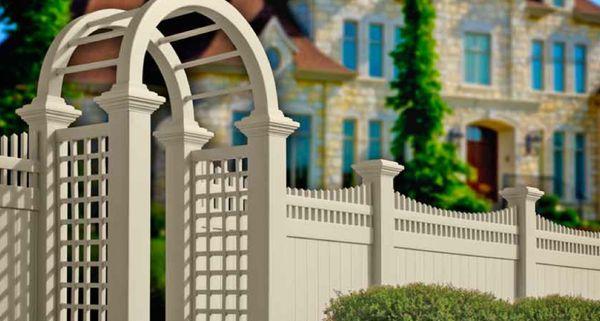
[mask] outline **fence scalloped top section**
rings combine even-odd
[[[516,225],[517,222],[516,211],[511,207],[497,211],[481,213],[472,213],[448,210],[439,208],[422,203],[396,192],[395,195],[395,208],[398,210],[402,210],[451,218],[476,221],[499,224],[510,225]]]

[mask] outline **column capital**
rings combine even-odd
[[[360,163],[352,165],[353,170],[366,181],[372,181],[379,177],[389,177],[393,178],[399,174],[404,170],[403,166],[395,162],[387,160],[381,159],[373,160],[364,161]]]
[[[292,134],[300,125],[300,124],[285,116],[279,110],[279,113],[274,115],[266,115],[268,114],[261,115],[253,113],[249,116],[235,123],[236,127],[240,129],[246,136],[251,137],[263,136],[270,134],[286,137]]]
[[[194,121],[190,120],[181,125],[176,124],[172,121],[159,130],[154,132],[153,136],[165,147],[172,143],[180,143],[178,142],[190,143],[196,145],[203,146],[211,140],[214,136],[214,134],[206,129],[201,127]]]
[[[167,101],[165,98],[150,90],[144,85],[116,84],[109,90],[93,100],[97,103],[108,113],[125,110],[137,112],[151,114]]]
[[[545,193],[537,188],[525,186],[519,186],[513,187],[503,189],[499,194],[512,205],[518,202],[527,201],[537,202]]]
[[[30,126],[52,123],[66,128],[74,121],[81,116],[82,112],[67,104],[63,98],[54,96],[48,96],[44,97],[37,97],[29,104],[17,110],[16,113]]]

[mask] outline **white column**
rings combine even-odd
[[[536,239],[536,212],[535,207],[536,203],[545,193],[533,187],[520,186],[520,187],[507,188],[501,191],[501,196],[508,201],[508,205],[517,209],[517,222],[519,239],[517,277],[517,290],[516,297],[521,298],[533,296],[537,296],[536,281],[536,254],[537,250]]]
[[[394,179],[404,168],[396,162],[384,160],[371,160],[353,165],[353,168],[362,179],[364,184],[370,184],[371,191],[373,239],[371,261],[371,285],[390,285],[395,284],[396,279],[395,261],[392,254],[393,244],[394,222],[392,214],[394,206]]]
[[[58,321],[58,282],[59,272],[58,262],[59,248],[57,243],[59,228],[56,224],[60,214],[60,209],[56,202],[59,191],[58,181],[56,181],[58,166],[55,162],[57,147],[55,139],[55,132],[59,129],[66,128],[81,115],[81,112],[66,104],[62,97],[49,97],[37,98],[29,105],[16,111],[29,126],[30,147],[31,159],[39,161],[37,183],[35,197],[38,213],[34,219],[35,231],[32,235],[36,250],[30,266],[34,267],[32,278],[32,298],[33,320]]]
[[[108,319],[112,321],[148,321],[150,312],[150,213],[151,153],[150,115],[166,100],[142,85],[134,86],[126,84],[117,84],[109,91],[96,98],[96,102],[109,114],[109,216],[108,229],[109,233],[108,248]]]
[[[200,150],[214,135],[201,127],[194,121],[191,120],[182,128],[172,123],[154,134],[165,148],[166,158],[166,307],[166,321],[193,321],[193,303],[194,297],[192,285],[194,255],[192,251],[193,236],[191,228],[194,221],[192,187],[194,183],[193,178],[192,163],[190,156],[192,151]]]
[[[291,308],[292,278],[289,274],[292,270],[290,252],[287,247],[286,204],[286,138],[300,125],[282,114],[272,117],[253,114],[237,123],[237,127],[248,136],[249,156],[248,154],[249,168],[248,231],[248,321],[280,321],[291,320]]]

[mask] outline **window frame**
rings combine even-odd
[[[546,73],[545,69],[546,61],[546,45],[545,41],[538,39],[534,39],[531,43],[531,47],[530,70],[531,75],[530,79],[531,85],[531,89],[535,91],[545,91],[546,87]],[[536,44],[540,46],[539,57],[539,61],[536,57],[535,52],[535,48]],[[535,69],[535,62],[539,62],[539,70],[540,74],[536,76]],[[540,87],[536,89],[536,78],[539,77]]]
[[[471,86],[478,86],[489,87],[493,86],[494,81],[493,80],[493,36],[491,32],[478,30],[467,30],[463,33],[462,46],[462,58],[463,64],[462,69],[463,77],[462,82]],[[479,37],[485,37],[488,41],[487,52],[482,52],[487,54],[488,59],[487,68],[487,82],[480,82],[479,80],[481,77],[480,73],[476,71],[474,76],[476,80],[473,81],[469,80],[468,62],[467,62],[470,50],[468,46],[468,38],[472,36]],[[476,52],[473,54],[478,55],[483,56],[481,52]],[[478,59],[475,64],[478,65],[479,61]]]
[[[367,128],[368,132],[367,141],[368,141],[367,148],[367,157],[369,160],[380,159],[384,157],[384,121],[380,119],[372,119],[368,121]],[[373,124],[379,124],[379,138],[373,138],[371,129]],[[373,142],[377,142],[379,145],[379,156],[375,157],[372,154],[372,150]]]
[[[286,116],[302,124],[302,122],[296,119],[303,117],[308,119],[309,126],[308,130],[304,131],[301,130],[301,126],[289,136],[288,136],[286,144],[286,155],[287,159],[286,164],[286,172],[288,176],[286,180],[286,184],[291,187],[304,188],[308,188],[311,186],[312,168],[314,159],[313,158],[313,143],[314,141],[313,132],[315,120],[314,115],[306,113],[286,113]],[[297,139],[299,135],[308,139],[308,151],[309,159],[306,170],[306,186],[299,186],[297,183],[296,171],[297,165],[297,158],[291,159],[288,154],[288,148],[292,148],[293,140]]]
[[[566,139],[567,133],[563,130],[558,130],[553,132],[552,139],[552,158],[553,188],[553,193],[562,199],[566,196],[565,183],[565,167],[566,157]],[[560,154],[561,163],[560,170],[557,167],[557,159]],[[561,135],[562,140],[560,146],[557,143],[557,135]],[[561,177],[556,177],[558,173]]]
[[[553,92],[563,94],[567,92],[567,42],[562,40],[556,40],[552,42],[551,50],[552,68],[552,88]],[[562,88],[558,90],[557,83],[557,63],[559,62],[561,63],[562,83]],[[562,49],[562,59],[559,61],[556,56],[556,49],[559,45]]]
[[[573,88],[575,93],[580,94],[584,94],[587,92],[588,88],[587,84],[588,80],[588,65],[589,67],[588,58],[588,45],[583,43],[575,43],[573,47]],[[579,63],[577,55],[579,48],[583,48],[583,58],[581,62],[583,68],[582,91],[579,87],[578,70]]]
[[[386,65],[385,61],[386,51],[386,24],[378,22],[370,22],[368,25],[367,35],[368,45],[368,73],[369,77],[376,78],[384,78],[386,74]],[[379,45],[380,54],[378,55],[379,61],[379,68],[380,66],[379,74],[374,74],[372,69],[374,64],[372,60],[374,56],[373,51],[373,45]],[[380,38],[379,42],[376,41],[371,37],[373,28],[377,27],[381,28],[380,29]]]
[[[360,22],[356,19],[344,19],[342,25],[342,35],[341,58],[341,62],[343,66],[353,71],[358,72],[360,67]],[[354,56],[354,68],[347,65],[346,60],[346,44],[349,40],[346,34],[346,24],[353,24],[355,28],[355,34],[352,40],[354,44],[355,51]]]
[[[584,201],[588,199],[587,190],[588,190],[587,185],[588,180],[586,176],[588,172],[587,163],[588,165],[587,152],[588,140],[585,132],[576,132],[573,136],[573,155],[574,177],[574,196],[575,200],[580,201]],[[582,138],[582,146],[579,146],[578,138]],[[581,176],[578,175],[579,171],[577,170],[581,170]]]
[[[342,154],[341,152],[342,162],[341,170],[342,178],[342,187],[349,187],[353,186],[356,182],[356,176],[351,166],[355,164],[358,158],[358,151],[357,147],[358,141],[358,122],[356,118],[351,117],[342,119]],[[351,122],[353,127],[353,134],[351,142],[352,150],[352,154],[353,158],[349,165],[349,172],[346,172],[347,165],[345,156],[346,144],[349,140],[346,134],[346,124]],[[350,174],[350,181],[346,183],[346,174]]]

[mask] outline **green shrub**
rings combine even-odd
[[[332,300],[330,306],[326,311],[327,321],[488,321],[499,321],[510,320],[510,306],[507,302],[496,299],[492,295],[440,286],[428,286],[420,284],[416,284],[403,287],[375,287]]]
[[[414,284],[403,287],[376,287],[349,294],[332,300],[326,312],[328,321],[505,321],[600,321],[600,302],[568,297],[553,296],[539,299],[526,299],[519,301],[513,305],[505,301],[497,299],[491,295],[478,292],[435,285]]]
[[[551,296],[544,298],[532,298],[521,300],[514,305],[514,321],[596,321],[600,320],[600,302],[570,297]]]

